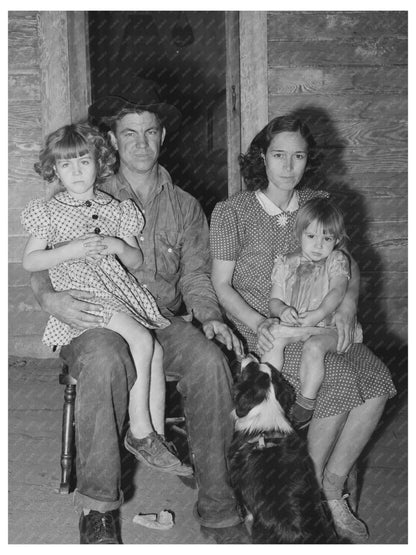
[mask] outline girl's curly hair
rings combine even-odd
[[[310,170],[316,163],[317,156],[316,147],[316,143],[307,124],[298,118],[289,114],[272,119],[253,139],[245,155],[241,154],[239,158],[240,169],[246,185],[249,190],[266,189],[268,185],[268,180],[262,155],[266,154],[271,142],[276,135],[283,132],[299,132],[306,142],[308,147],[308,160],[306,170]]]
[[[49,135],[46,139],[44,146],[40,152],[39,157],[39,161],[34,165],[35,171],[43,177],[49,184],[58,178],[55,169],[56,160],[76,158],[89,153],[93,156],[97,168],[96,183],[99,184],[107,177],[113,174],[114,166],[116,162],[116,155],[114,150],[107,142],[101,133],[94,127],[86,123],[78,123],[64,126]]]

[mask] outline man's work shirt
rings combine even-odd
[[[145,225],[141,233],[137,238],[144,257],[143,265],[134,274],[140,283],[152,293],[163,315],[167,317],[179,314],[191,313],[201,322],[210,319],[222,319],[216,296],[210,280],[210,260],[208,224],[199,202],[188,193],[173,185],[169,173],[159,165],[158,172],[158,183],[145,203],[135,193],[129,183],[120,171],[100,185],[100,189],[119,200],[132,199],[142,211],[145,219]]]

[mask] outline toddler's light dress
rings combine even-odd
[[[273,294],[288,305],[293,307],[300,313],[314,310],[318,308],[330,289],[329,285],[332,278],[338,276],[344,276],[350,279],[350,264],[346,255],[340,250],[334,249],[327,258],[316,262],[306,259],[300,251],[283,256],[277,256],[274,263],[271,280],[274,286]],[[322,327],[336,329],[334,312],[316,325]],[[361,325],[357,323],[354,332],[354,342],[361,343],[363,338]]]
[[[143,227],[145,218],[132,200],[120,201],[98,190],[94,199],[83,201],[74,199],[67,191],[56,194],[51,200],[37,199],[30,201],[22,213],[21,220],[23,226],[34,237],[46,240],[50,248],[92,232],[99,234],[123,238],[138,235]],[[125,270],[115,255],[107,255],[93,263],[83,259],[75,259],[66,261],[50,269],[49,273],[52,284],[56,291],[75,289],[93,292],[95,297],[91,301],[102,305],[104,314],[104,326],[107,325],[114,312],[123,312],[128,314],[145,327],[151,329],[167,327],[171,322],[162,316],[151,293],[137,281],[135,277]],[[86,330],[77,330],[50,315],[42,340],[48,346],[60,346],[68,344]]]

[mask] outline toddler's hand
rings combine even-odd
[[[317,311],[319,310],[311,310],[313,311],[309,311],[301,313],[299,315],[298,321],[301,326],[316,326],[322,319],[322,315]]]
[[[280,319],[282,323],[293,325],[299,325],[298,319],[299,317],[297,310],[293,307],[292,306],[288,306],[288,307],[284,309],[282,313],[280,315]]]

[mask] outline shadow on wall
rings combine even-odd
[[[331,196],[343,211],[349,238],[349,250],[359,266],[362,277],[360,300],[366,292],[371,292],[371,301],[365,309],[359,304],[358,317],[363,326],[365,344],[377,354],[390,369],[398,394],[389,404],[387,414],[393,416],[396,409],[402,405],[407,394],[407,344],[395,333],[389,329],[388,315],[380,302],[385,268],[381,257],[372,244],[368,236],[369,226],[368,205],[369,199],[364,197],[360,192],[351,186],[347,166],[344,161],[344,154],[347,143],[340,135],[328,112],[319,107],[310,105],[291,112],[307,123],[317,141],[319,153],[319,161],[317,169],[305,177],[305,185],[317,189],[323,189],[330,192]]]

